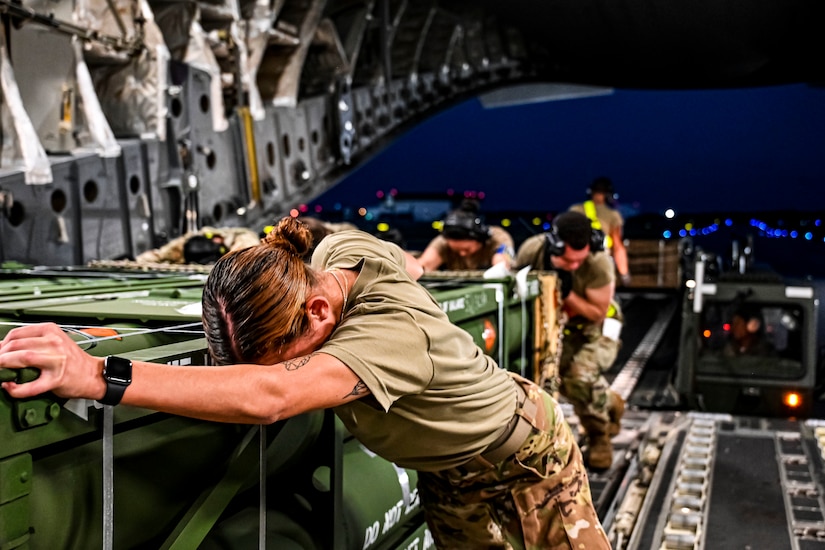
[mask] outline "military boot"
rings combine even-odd
[[[621,428],[621,420],[623,416],[625,408],[625,403],[622,397],[611,389],[608,394],[608,412],[610,420],[608,431],[609,436],[614,436],[618,434]]]
[[[612,464],[613,450],[610,433],[599,432],[601,433],[589,433],[589,442],[586,462],[588,467],[594,470],[608,470]]]

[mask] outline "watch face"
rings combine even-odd
[[[114,356],[110,356],[105,359],[103,375],[105,379],[111,382],[126,385],[130,384],[132,375],[132,364],[130,360]]]

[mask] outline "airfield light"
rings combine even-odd
[[[791,408],[797,408],[801,406],[802,402],[802,398],[799,393],[795,392],[788,392],[783,395],[783,403],[787,406]]]
[[[667,219],[671,219],[675,217],[675,211],[672,209],[669,209],[665,210],[664,214]]]

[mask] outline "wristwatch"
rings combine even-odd
[[[132,380],[132,362],[127,359],[115,356],[107,356],[104,361],[103,376],[107,386],[105,395],[99,401],[101,404],[113,406],[119,404],[126,389],[130,384]]]

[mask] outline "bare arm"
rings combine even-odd
[[[504,264],[508,271],[512,268],[513,260],[512,251],[508,250],[501,253],[496,253],[492,258],[491,265]]]
[[[500,264],[504,264],[508,271],[511,270],[514,261],[515,253],[514,241],[511,235],[506,231],[500,228],[497,228],[494,234],[494,238],[498,241],[498,245],[494,251],[491,261],[491,267]]]
[[[623,276],[629,274],[629,267],[627,251],[623,241],[621,226],[613,229],[611,233],[612,247],[612,254],[619,274]]]
[[[424,272],[424,268],[420,263],[418,259],[408,252],[405,251],[405,268],[407,272],[414,280],[418,280],[422,276]]]
[[[308,411],[337,406],[362,397],[370,392],[356,374],[336,358],[321,352],[271,365],[236,365],[220,367],[184,367],[134,362],[132,382],[125,392],[122,403],[179,415],[214,421],[260,424],[267,424]],[[23,398],[50,391],[61,397],[99,399],[105,394],[105,384],[102,377],[103,358],[88,355],[55,324],[41,324],[11,330],[0,345],[0,368],[19,368],[31,366],[42,370],[38,380],[24,384],[5,382],[2,386],[12,397]]]
[[[593,289],[586,289],[585,296],[581,296],[575,292],[571,292],[565,299],[563,305],[565,309],[571,317],[581,315],[595,323],[600,323],[606,316],[614,291],[615,286],[612,282],[605,286]]]
[[[444,260],[435,245],[431,242],[417,260],[424,272],[429,271],[435,271],[443,264]]]

